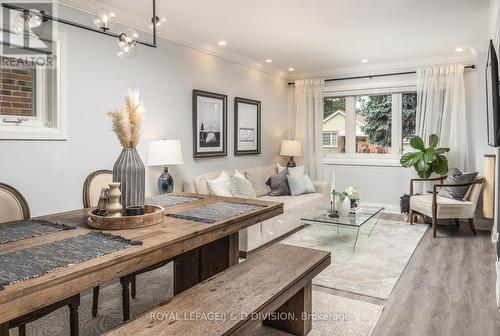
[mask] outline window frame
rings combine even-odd
[[[19,117],[12,115],[0,115],[0,141],[9,140],[34,140],[45,141],[50,140],[63,141],[67,140],[67,127],[68,123],[67,104],[67,88],[66,35],[60,32],[54,44],[57,65],[56,80],[56,96],[54,104],[56,112],[47,110],[47,88],[44,84],[46,80],[45,72],[42,67],[37,67],[35,75],[36,86],[33,91],[36,102],[36,116],[32,117],[22,117],[29,119],[19,124],[12,124],[3,122],[3,118],[14,119]],[[47,127],[45,124],[50,113],[55,113],[53,119],[56,123],[56,127]]]
[[[408,92],[415,92],[417,88],[414,81],[396,84],[376,85],[371,84],[364,87],[347,86],[331,87],[326,87],[323,93],[323,99],[330,97],[346,97],[346,123],[345,146],[345,153],[341,153],[323,154],[324,164],[357,165],[384,166],[400,166],[400,159],[403,153],[402,132],[402,94]],[[382,95],[385,94],[392,94],[392,129],[391,136],[393,140],[391,144],[392,154],[356,153],[356,126],[355,122],[356,106],[356,96]],[[394,139],[402,139],[395,143]]]
[[[337,135],[338,137],[338,132],[328,131],[324,132],[322,132],[323,138],[323,146],[321,147],[328,148],[338,148],[338,142]],[[324,135],[327,134],[329,135],[329,145],[325,145],[324,142]],[[334,140],[335,138],[335,142]]]

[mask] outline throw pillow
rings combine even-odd
[[[316,192],[313,184],[311,179],[308,175],[304,175],[301,177],[296,177],[291,175],[287,175],[287,178],[289,186],[291,193],[292,196],[296,196],[309,193],[314,193]]]
[[[478,174],[477,172],[467,173],[462,173],[459,169],[454,168],[449,171],[448,177],[444,180],[444,184],[460,184],[469,183],[473,182],[476,178]],[[454,199],[459,199],[464,200],[471,186],[465,186],[463,187],[447,187],[439,188],[438,195],[444,197]]]
[[[304,166],[290,167],[285,167],[277,163],[277,165],[278,173],[279,173],[285,170],[288,170],[288,174],[296,177],[300,177],[304,175],[305,175],[305,170]]]
[[[222,172],[217,178],[211,180],[207,180],[208,189],[210,194],[213,195],[219,196],[232,197],[233,196],[231,192],[231,180],[229,176],[226,172]]]
[[[266,184],[270,187],[271,191],[269,194],[271,196],[279,196],[290,195],[290,189],[289,189],[287,177],[288,173],[287,169],[285,167],[285,170],[283,170],[276,175],[272,175],[267,179]]]
[[[231,178],[231,191],[232,195],[236,197],[247,198],[256,198],[257,196],[255,191],[252,185],[248,179],[246,179],[244,175],[239,172],[240,171],[235,170],[233,175]]]
[[[245,169],[245,175],[252,185],[256,193],[257,197],[268,195],[270,191],[270,189],[266,182],[269,177],[276,174],[276,166],[272,165],[270,166],[266,166],[262,167]]]

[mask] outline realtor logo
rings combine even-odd
[[[1,51],[2,56],[19,57],[44,57],[53,54],[54,38],[54,22],[46,17],[54,14],[55,6],[49,1],[31,1],[13,1],[1,3],[2,18]]]

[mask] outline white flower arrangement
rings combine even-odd
[[[360,194],[359,187],[355,187],[349,186],[345,189],[345,191],[350,199],[358,201],[360,200]]]

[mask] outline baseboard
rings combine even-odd
[[[361,205],[364,206],[377,207],[381,207],[385,208],[384,212],[387,213],[391,213],[400,214],[400,206],[396,204],[391,204],[375,203],[365,202],[361,202]]]
[[[500,261],[497,261],[496,264],[496,296],[497,308],[500,308]]]
[[[239,251],[239,254],[240,258],[244,258],[245,259],[256,253],[265,249],[292,235],[297,232],[308,226],[310,226],[306,224],[304,224],[286,233],[285,234],[270,241],[250,251]]]

